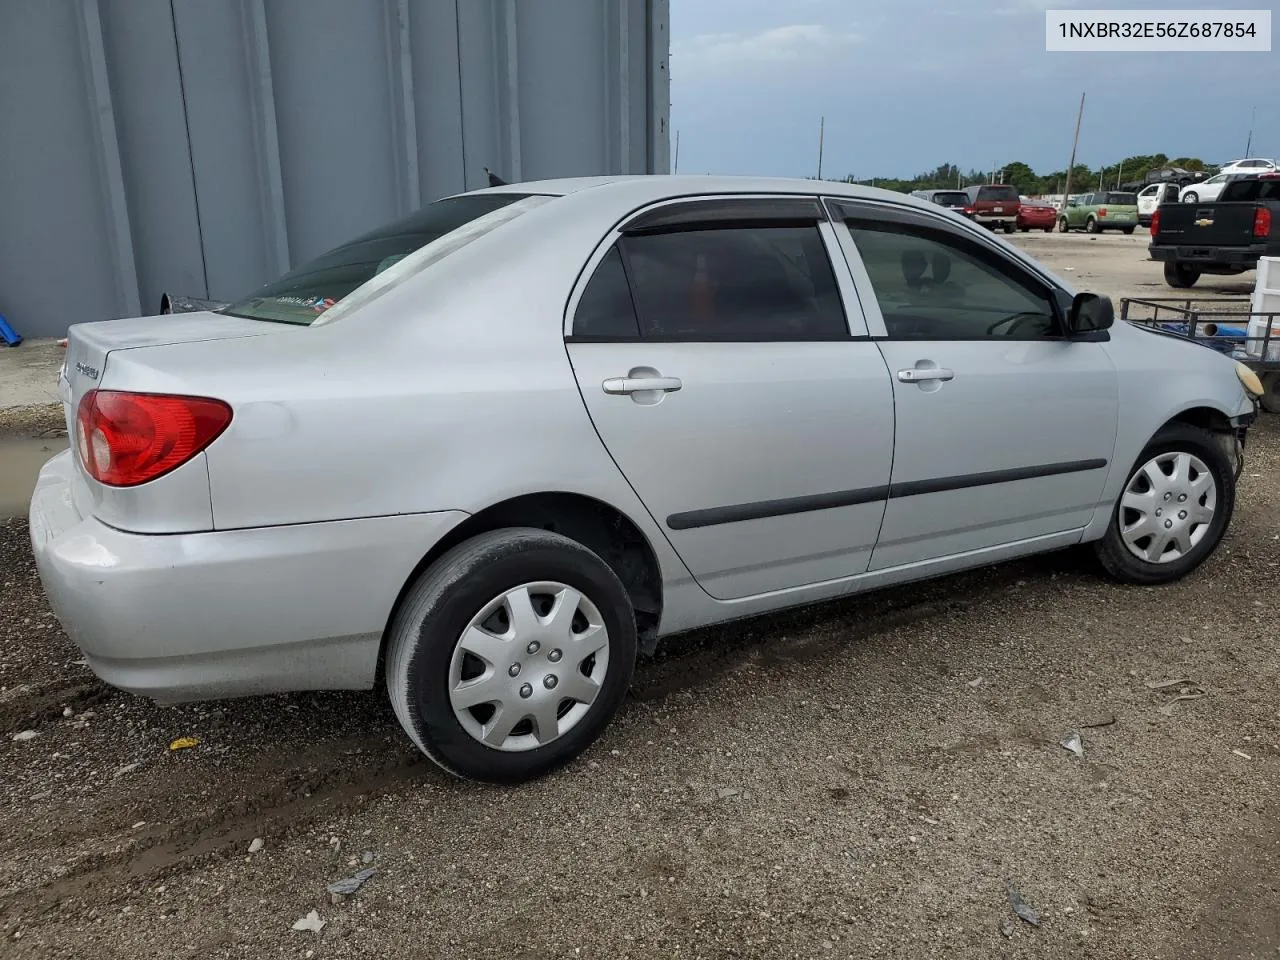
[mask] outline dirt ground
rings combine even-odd
[[[164,708],[101,686],[86,669],[43,602],[22,519],[0,520],[0,957],[331,957],[622,958],[626,957],[1133,958],[1241,960],[1280,952],[1280,636],[1274,626],[1280,556],[1280,418],[1265,416],[1252,433],[1234,524],[1219,551],[1187,581],[1167,588],[1124,589],[1099,578],[1086,555],[1068,552],[669,640],[641,666],[622,715],[581,762],[518,790],[459,784],[413,753],[380,694],[303,695]],[[1081,284],[1118,296],[1167,294],[1138,237],[1071,235],[1015,238]],[[325,886],[368,866],[377,869],[357,894],[332,897]],[[1038,926],[1017,918],[1010,906],[1010,887],[1040,915]],[[1197,288],[1197,295],[1246,292],[1248,281]],[[318,933],[290,928],[313,909],[325,923]],[[1070,732],[1082,734],[1083,757],[1060,746]],[[176,737],[199,739],[192,749],[169,751]]]

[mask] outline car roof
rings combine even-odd
[[[611,194],[625,194],[628,200],[644,203],[670,198],[711,194],[744,194],[775,193],[831,196],[896,202],[933,209],[924,201],[899,192],[836,181],[820,181],[804,178],[777,178],[752,176],[642,174],[533,180],[474,190],[468,194],[513,193],[565,196],[590,190]]]

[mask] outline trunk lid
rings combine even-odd
[[[1256,242],[1252,232],[1258,203],[1225,202],[1208,204],[1168,203],[1160,205],[1160,223],[1156,243],[1163,245],[1218,247],[1223,246],[1246,246]]]
[[[284,325],[205,312],[80,323],[69,327],[66,356],[60,381],[60,389],[70,428],[76,407],[85,393],[101,384],[111,352],[181,343],[266,335],[286,329]]]

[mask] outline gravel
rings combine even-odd
[[[1267,417],[1254,429],[1232,532],[1214,557],[1185,582],[1167,588],[1121,588],[1098,577],[1087,557],[1073,551],[672,639],[641,665],[620,718],[579,762],[530,786],[506,790],[456,782],[416,756],[380,694],[306,694],[164,708],[104,687],[92,677],[48,610],[34,570],[23,520],[0,520],[0,957],[550,957],[1235,958],[1277,956],[1280,871],[1280,639],[1274,627],[1280,548],[1280,418]],[[377,873],[350,896],[325,889],[376,861]],[[1060,745],[1078,730],[1083,757]],[[168,744],[185,736],[200,743],[175,753]],[[1040,923],[1018,918],[1012,894]]]

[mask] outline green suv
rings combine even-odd
[[[1138,213],[1137,194],[1128,192],[1109,191],[1082,195],[1068,198],[1066,206],[1059,212],[1058,227],[1064,233],[1072,229],[1083,228],[1086,232],[1095,234],[1107,229],[1123,230],[1124,234],[1133,234],[1138,224]]]

